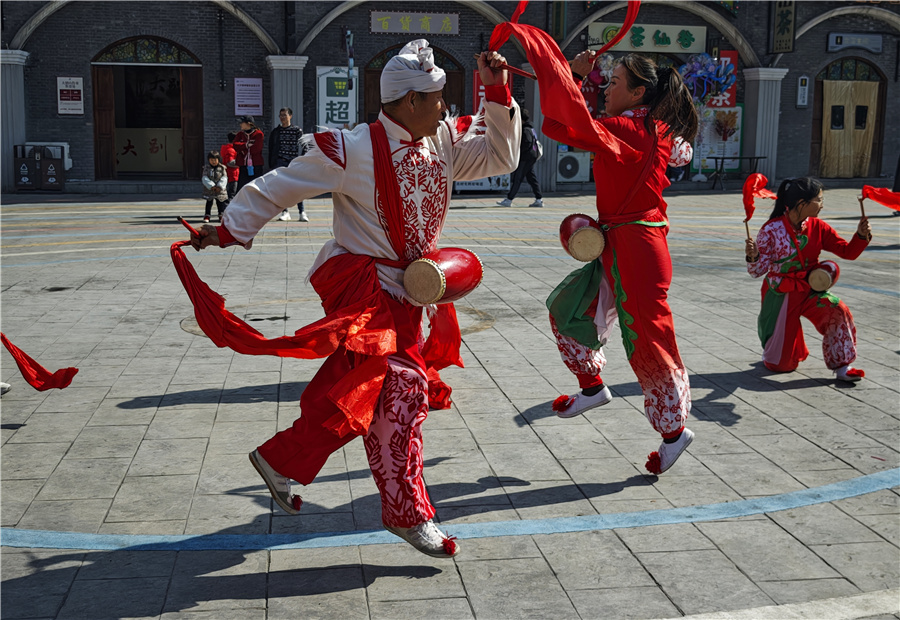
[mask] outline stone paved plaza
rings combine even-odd
[[[453,618],[900,618],[900,357],[900,216],[867,202],[875,239],[857,262],[841,261],[841,278],[833,290],[849,305],[857,323],[861,384],[841,384],[823,365],[819,334],[804,322],[811,357],[793,374],[773,375],[762,366],[756,326],[760,282],[745,274],[741,194],[710,191],[705,187],[668,196],[674,278],[670,293],[681,354],[691,374],[694,442],[673,469],[655,478],[642,465],[660,441],[643,416],[643,399],[616,331],[605,350],[609,361],[604,377],[616,397],[610,405],[566,421],[552,414],[551,401],[578,388],[558,356],[543,300],[576,263],[559,247],[558,224],[570,212],[593,212],[593,196],[548,196],[543,209],[527,208],[531,196],[520,196],[512,208],[496,207],[494,197],[455,196],[441,243],[477,251],[485,266],[484,283],[458,304],[466,368],[442,373],[453,389],[453,409],[432,412],[424,426],[425,476],[441,527],[458,538],[462,550],[455,560],[433,560],[381,530],[379,498],[359,439],[333,455],[317,480],[302,490],[305,504],[299,517],[280,512],[247,459],[247,452],[298,417],[298,398],[321,362],[244,356],[214,347],[199,331],[169,256],[169,244],[186,236],[175,216],[199,222],[203,201],[57,196],[7,197],[2,212],[2,332],[49,370],[75,365],[80,371],[69,388],[39,393],[26,384],[4,349],[1,379],[13,386],[2,398],[2,618],[151,618],[200,620]],[[323,315],[317,297],[303,281],[318,249],[331,235],[331,201],[307,201],[311,223],[271,221],[250,250],[235,249],[188,253],[202,278],[227,298],[227,307],[270,337],[290,333]],[[858,207],[853,189],[827,190],[823,217],[847,239],[857,227]],[[773,203],[761,199],[753,225],[760,227]]]

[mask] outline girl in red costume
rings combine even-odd
[[[812,291],[806,279],[809,271],[817,266],[820,251],[825,250],[845,259],[854,260],[863,252],[871,239],[871,228],[867,218],[862,215],[855,235],[849,242],[840,237],[832,227],[818,218],[824,203],[823,183],[815,179],[806,177],[784,180],[778,190],[774,210],[754,241],[747,239],[746,256],[748,271],[754,278],[765,276],[762,287],[762,305],[758,321],[759,336],[763,347],[763,361],[766,367],[777,372],[791,372],[810,354],[804,342],[800,316],[806,317],[823,337],[823,354],[826,366],[835,372],[839,380],[857,382],[864,376],[864,371],[849,366],[856,358],[856,330],[852,315],[846,305],[829,291],[820,292]]]
[[[689,143],[697,134],[698,118],[690,94],[677,71],[659,68],[649,59],[632,53],[618,60],[605,95],[606,117],[592,122],[641,154],[638,160],[628,164],[611,155],[607,143],[548,117],[542,128],[546,136],[569,145],[597,153],[594,165],[598,217],[607,241],[601,258],[569,276],[548,298],[552,326],[564,362],[578,379],[581,392],[557,399],[553,406],[560,417],[570,417],[610,402],[612,396],[599,375],[606,362],[601,349],[618,315],[626,353],[644,394],[646,417],[663,440],[659,450],[649,455],[646,468],[656,475],[669,469],[693,439],[693,433],[684,427],[690,408],[689,379],[676,345],[672,314],[666,300],[673,271],[667,245],[666,204],[660,193],[670,184],[666,176],[667,165],[681,166],[689,162],[693,153]],[[576,79],[592,71],[591,53],[583,52],[571,64]]]

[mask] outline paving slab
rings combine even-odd
[[[314,483],[294,489],[305,498],[301,515],[289,516],[276,506],[245,455],[299,416],[298,400],[322,361],[245,356],[214,346],[201,332],[169,258],[169,244],[185,237],[172,216],[196,211],[196,199],[68,201],[3,205],[1,303],[5,335],[46,366],[81,368],[69,389],[38,392],[26,385],[6,351],[0,352],[4,380],[14,387],[0,401],[2,522],[0,557],[3,618],[156,618],[162,620],[267,620],[302,617],[379,619],[408,618],[671,618],[709,613],[739,617],[802,605],[853,605],[854,597],[896,592],[900,583],[900,379],[900,290],[898,284],[900,219],[876,210],[870,214],[876,239],[858,261],[841,261],[842,278],[833,289],[854,312],[864,382],[843,385],[823,365],[820,334],[805,329],[811,355],[794,373],[771,373],[761,364],[756,325],[759,282],[745,274],[741,193],[689,188],[668,196],[673,280],[669,293],[682,357],[691,377],[693,408],[687,424],[697,436],[675,467],[659,477],[646,473],[643,462],[660,441],[644,417],[644,397],[629,365],[617,326],[604,349],[613,402],[572,419],[557,418],[550,405],[557,396],[576,392],[578,384],[561,362],[547,319],[545,297],[564,276],[580,266],[558,246],[558,224],[568,213],[593,210],[593,195],[547,195],[544,209],[495,207],[496,196],[454,195],[442,245],[470,247],[485,263],[485,282],[457,305],[465,366],[441,371],[453,391],[452,409],[431,412],[423,427],[425,478],[440,528],[459,538],[461,554],[451,561],[427,557],[390,534],[375,544],[365,538],[381,531],[381,504],[360,439],[332,455]],[[251,248],[188,254],[200,276],[225,297],[227,307],[269,337],[285,335],[323,316],[320,301],[304,280],[319,247],[332,237],[332,203],[326,196],[306,202],[311,222],[270,222]],[[829,190],[824,218],[845,237],[852,234],[858,214],[855,189]],[[33,529],[40,540],[67,535],[77,549],[36,549],[7,543]],[[720,516],[746,500],[756,506],[736,516]],[[115,244],[107,243],[110,226],[122,232]]]

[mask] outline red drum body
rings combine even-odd
[[[477,287],[483,279],[483,266],[479,258],[471,251],[460,248],[441,248],[413,262],[406,269],[404,275],[404,286],[408,295],[421,304],[436,304],[453,302],[465,296]]]
[[[820,262],[815,269],[810,270],[807,278],[811,289],[817,292],[823,292],[831,288],[837,281],[839,277],[840,271],[836,262],[828,260]]]
[[[605,238],[598,222],[589,216],[582,214],[573,214],[566,217],[560,225],[560,240],[563,247],[568,254],[577,260],[584,262],[589,262],[598,258],[602,253],[605,246]]]

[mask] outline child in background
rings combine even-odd
[[[226,187],[227,198],[229,202],[237,192],[239,175],[240,168],[236,160],[236,151],[233,145],[236,136],[236,132],[230,132],[227,136],[227,143],[221,145],[220,150],[221,162],[226,168],[228,181]]]
[[[226,187],[228,180],[226,169],[220,162],[220,154],[212,150],[208,154],[208,162],[202,169],[203,196],[206,200],[204,222],[210,222],[211,209],[213,201],[217,202],[218,216],[220,223],[228,201]]]

